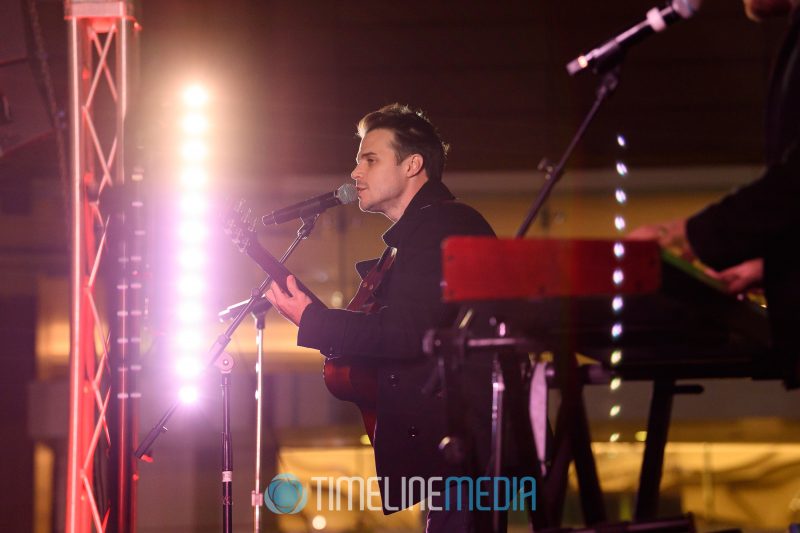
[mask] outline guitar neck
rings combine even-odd
[[[257,243],[252,240],[245,250],[245,253],[258,264],[261,269],[273,279],[285,293],[289,293],[286,283],[286,280],[289,275],[293,275],[288,268]],[[297,278],[297,284],[300,290],[309,296],[312,302],[327,307],[319,298]]]

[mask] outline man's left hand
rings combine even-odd
[[[300,321],[305,310],[311,303],[311,299],[301,290],[297,286],[296,278],[291,275],[287,277],[286,284],[290,294],[285,293],[275,282],[271,283],[269,288],[265,292],[265,297],[279,312],[282,315],[294,324],[299,326]]]

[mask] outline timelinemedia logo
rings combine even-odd
[[[396,507],[386,506],[387,511],[398,511],[420,500],[422,511],[476,510],[480,511],[505,510],[536,510],[536,480],[532,477],[491,477],[487,476],[474,478],[466,476],[432,477],[427,479],[419,477],[401,478],[399,495],[390,494],[389,478],[355,476],[323,477],[311,477],[310,491],[315,495],[315,511],[364,510],[381,511],[381,486],[385,495],[394,502],[399,502]],[[264,502],[268,509],[277,514],[294,514],[303,510],[308,502],[309,491],[293,474],[279,474],[273,478],[264,494]]]

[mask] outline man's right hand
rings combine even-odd
[[[625,238],[637,240],[656,240],[662,248],[673,250],[683,258],[689,260],[694,259],[695,255],[691,248],[686,235],[686,219],[678,219],[672,221],[641,226],[635,229],[628,234]]]
[[[763,259],[758,258],[746,261],[740,264],[719,272],[709,269],[706,272],[709,276],[720,281],[724,284],[726,291],[732,294],[738,294],[756,286],[760,285],[763,279]]]

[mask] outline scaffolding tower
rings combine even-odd
[[[140,326],[143,303],[141,279],[144,232],[141,197],[137,193],[142,174],[126,167],[126,120],[135,68],[137,25],[133,1],[65,0],[65,17],[68,25],[70,186],[70,220],[71,228],[69,414],[66,507],[66,532],[135,531],[135,466],[131,452],[136,440],[136,414],[138,405],[135,376],[139,369]],[[106,306],[99,305],[104,287]]]

